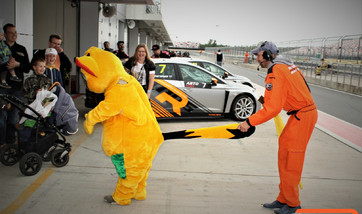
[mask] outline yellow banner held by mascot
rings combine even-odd
[[[119,176],[115,191],[112,195],[105,196],[105,200],[110,203],[117,203],[123,205],[127,205],[131,203],[131,199],[142,200],[146,199],[146,180],[154,158],[163,140],[162,134],[148,99],[142,87],[135,78],[127,73],[124,69],[121,62],[114,54],[95,47],[92,47],[86,51],[84,56],[76,58],[76,63],[80,68],[86,79],[88,88],[95,93],[105,93],[105,99],[85,116],[84,128],[87,134],[91,134],[96,123],[102,122],[103,126],[103,132],[102,147],[106,155],[111,157],[113,163]]]

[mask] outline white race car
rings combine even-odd
[[[183,60],[171,58],[172,59],[152,59],[156,66],[155,82],[151,96],[150,102],[157,118],[179,118],[190,117],[194,118],[203,117],[222,117],[229,116],[235,120],[243,121],[258,110],[260,106],[257,101],[256,90],[248,79],[245,79],[243,83],[230,81],[225,80],[205,69]]]

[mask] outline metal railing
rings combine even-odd
[[[337,37],[331,37],[312,39],[297,40],[291,41],[275,42],[279,49],[281,54],[291,58],[295,61],[301,60],[314,61],[319,61],[322,57],[328,61],[343,63],[360,64],[362,63],[362,33],[357,35],[348,35]],[[254,46],[228,47],[206,47],[205,52],[209,53],[213,53],[220,49],[225,56],[244,56],[246,52],[249,52],[258,45],[252,45]]]
[[[279,48],[280,52],[285,56],[287,56],[295,60],[308,60],[317,61],[323,58],[327,60],[341,63],[345,62],[355,64],[361,64],[362,50],[362,33],[357,35],[348,35],[337,37],[330,37],[314,39],[299,40],[282,42],[276,42],[276,44]]]
[[[361,94],[361,85],[362,65],[345,64],[337,63],[333,63],[329,65],[326,69],[321,71],[320,74],[317,74],[316,71],[318,64],[310,61],[296,61],[295,63],[301,70],[308,82],[324,86],[331,88],[356,94]]]
[[[331,37],[280,42],[275,42],[279,49],[281,55],[292,59],[301,69],[309,82],[357,94],[361,94],[362,56],[362,34],[356,35],[348,35],[337,37]],[[219,50],[223,51],[224,59],[228,62],[241,65],[244,64],[245,55],[248,51],[249,57],[247,63],[251,64],[256,63],[253,56],[250,53],[251,50],[257,47],[257,45],[252,46],[240,47],[206,47],[204,54],[211,57]],[[315,70],[320,63],[321,58],[324,58],[329,67],[319,75],[316,74]]]

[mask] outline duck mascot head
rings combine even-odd
[[[143,200],[146,199],[146,180],[154,158],[163,140],[161,131],[150,105],[148,98],[143,89],[136,79],[125,71],[120,60],[112,53],[92,46],[90,49],[86,51],[84,56],[76,58],[76,63],[80,68],[86,79],[88,88],[95,93],[104,93],[105,99],[98,104],[95,108],[85,115],[84,128],[87,134],[91,134],[96,123],[102,122],[103,128],[103,132],[102,147],[106,155],[111,157],[113,163],[119,176],[115,191],[112,195],[105,196],[105,200],[110,203],[115,202],[122,205],[127,205],[131,203],[131,199]]]

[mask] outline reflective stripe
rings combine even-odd
[[[291,74],[293,74],[298,71],[299,71],[299,68],[295,65],[294,64],[288,67],[289,71],[290,69]]]

